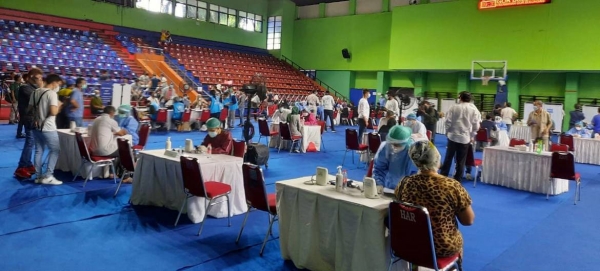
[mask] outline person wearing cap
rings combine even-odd
[[[97,88],[93,93],[93,96],[90,102],[90,106],[92,114],[97,115],[102,114],[103,112],[104,106],[102,100],[100,96],[100,92]]]
[[[72,92],[75,85],[75,81],[71,79],[67,79],[65,84],[65,88],[63,88],[57,93],[58,95],[59,101],[64,102],[65,99],[69,97],[70,97],[71,93]]]
[[[386,137],[386,141],[382,142],[377,152],[374,157],[373,172],[373,176],[380,192],[383,189],[389,189],[393,190],[401,179],[410,174],[410,169],[412,164],[408,155],[408,149],[413,142],[411,138],[411,132],[409,128],[398,125],[394,125],[390,130]]]
[[[406,117],[406,121],[404,125],[405,126],[411,129],[413,136],[414,140],[428,140],[427,135],[427,131],[424,124],[417,120],[416,114],[412,113],[411,113]]]
[[[383,105],[384,103],[386,111],[390,111],[394,112],[395,115],[399,115],[400,109],[399,111],[399,106],[398,102],[394,97],[393,93],[389,91],[388,90],[387,95],[388,100],[381,104]]]
[[[397,187],[395,191],[395,199],[400,202],[407,202],[427,208],[431,217],[431,224],[436,257],[449,257],[458,254],[463,255],[463,238],[459,230],[457,221],[464,226],[471,226],[474,222],[475,216],[472,206],[472,199],[460,182],[437,173],[440,166],[441,156],[433,143],[426,141],[420,141],[413,144],[408,151],[410,158],[419,170],[418,173],[404,178]]]
[[[210,144],[212,148],[212,154],[231,154],[233,140],[231,134],[221,128],[221,122],[216,118],[210,118],[206,123],[208,133],[199,148],[202,152],[206,152],[206,149]]]
[[[580,121],[575,123],[573,128],[570,129],[565,133],[574,137],[583,138],[590,138],[591,136],[590,132],[586,129],[585,129],[582,121]]]
[[[131,105],[127,104],[122,104],[117,110],[118,114],[114,118],[115,120],[121,128],[126,130],[128,135],[129,133],[132,137],[132,145],[134,146],[139,143],[139,136],[137,132],[139,125],[138,121],[131,115]]]
[[[121,128],[114,118],[116,114],[116,109],[112,106],[107,106],[103,109],[103,113],[93,121],[90,134],[90,142],[89,147],[93,155],[100,156],[118,157],[118,152],[117,137],[126,135],[129,132],[125,129]]]
[[[76,122],[77,127],[82,127],[83,125],[84,106],[83,97],[83,91],[86,87],[86,82],[84,78],[77,78],[75,81],[75,85],[71,93],[69,101],[67,105],[67,115],[70,121]]]

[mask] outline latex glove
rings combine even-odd
[[[206,146],[201,145],[198,147],[198,151],[201,153],[207,153],[208,150]]]
[[[574,136],[574,137],[579,138],[582,136],[578,134],[577,134],[575,135]]]

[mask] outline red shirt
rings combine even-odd
[[[201,145],[206,147],[210,144],[212,147],[212,154],[231,154],[233,140],[230,133],[226,131],[222,131],[222,132],[213,138],[207,135]]]

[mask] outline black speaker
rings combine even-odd
[[[343,58],[348,59],[352,58],[351,57],[349,52],[347,48],[345,48],[342,50],[342,54]]]

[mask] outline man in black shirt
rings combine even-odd
[[[418,115],[421,116],[421,120],[423,124],[424,124],[427,130],[431,131],[431,137],[430,141],[435,144],[435,138],[436,130],[438,119],[438,113],[433,107],[430,102],[424,100],[419,108]]]

